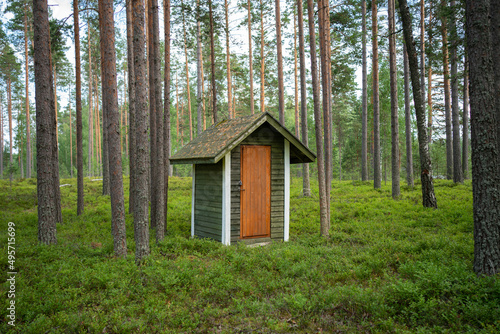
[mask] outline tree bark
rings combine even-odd
[[[450,89],[449,55],[448,52],[448,38],[447,19],[443,14],[441,17],[442,51],[443,57],[443,71],[445,106],[445,119],[446,141],[446,175],[449,180],[453,178],[453,140],[452,135],[451,112]],[[444,9],[446,6],[446,2],[442,0],[441,5]]]
[[[215,57],[214,34],[214,25],[212,5],[212,0],[209,0],[209,10],[210,32],[210,37],[211,59],[211,74],[212,96],[212,103],[213,121],[214,125],[218,123],[217,110],[217,91],[215,77]]]
[[[306,78],[305,55],[304,28],[303,15],[304,17],[303,8],[303,4],[302,0],[297,0],[298,16],[298,26],[299,48],[300,76],[300,93],[301,97],[300,108],[301,125],[300,123],[301,133],[301,139],[303,144],[308,148],[308,135],[307,102],[307,95]],[[311,195],[310,185],[309,164],[302,164],[303,188],[303,193],[304,197],[310,197]]]
[[[146,37],[148,69],[147,75],[149,83],[148,97],[149,101],[149,132],[150,136],[149,145],[150,146],[149,173],[150,173],[148,178],[149,182],[150,200],[150,212],[151,218],[150,220],[151,228],[156,229],[156,223],[157,221],[156,216],[157,210],[156,206],[157,202],[156,195],[157,197],[157,190],[156,183],[151,181],[151,176],[156,175],[157,173],[156,157],[157,153],[156,140],[156,112],[157,114],[156,105],[156,95],[154,89],[154,63],[153,38],[153,0],[146,0],[147,6],[146,12],[147,22],[146,20],[147,32]],[[182,2],[181,2],[182,11],[185,11]]]
[[[425,95],[425,0],[420,0],[420,63],[421,67],[420,78],[421,82],[422,98],[424,102],[426,98]]]
[[[156,119],[155,124],[156,153],[155,157],[155,181],[153,185],[156,194],[154,198],[156,202],[155,206],[156,212],[154,216],[157,221],[153,224],[156,228],[156,239],[157,243],[163,240],[165,235],[165,217],[164,210],[165,206],[164,199],[165,184],[164,173],[164,150],[163,143],[164,137],[163,130],[163,107],[161,90],[162,86],[161,79],[161,62],[159,48],[160,44],[159,37],[159,19],[158,10],[159,12],[158,0],[152,0],[152,40],[153,72],[150,72],[153,77],[153,89],[155,97],[155,115]],[[192,130],[191,137],[192,139]]]
[[[493,64],[495,64],[494,69],[494,79],[495,97],[497,124],[497,148],[500,152],[500,98],[499,94],[500,90],[500,69],[498,69],[498,65],[500,61],[500,54],[499,56],[500,48],[500,0],[490,0],[490,17],[491,23],[490,27],[491,41],[491,45],[492,51],[491,53]],[[500,167],[500,160],[498,162]]]
[[[474,255],[473,268],[477,275],[494,275],[500,272],[500,228],[499,224],[500,208],[500,175],[498,171],[498,162],[499,156],[497,132],[497,112],[494,68],[492,54],[499,51],[493,48],[490,24],[496,22],[494,20],[490,23],[490,0],[466,0],[466,33],[470,70],[470,89],[472,168],[473,202],[474,234]]]
[[[232,100],[232,94],[231,71],[231,67],[229,41],[229,24],[228,13],[229,9],[227,0],[225,0],[225,21],[226,25],[225,29],[226,35],[226,61],[227,81],[228,103],[228,118],[230,119],[235,117],[233,109]]]
[[[184,41],[185,63],[186,82],[188,107],[189,125],[189,130],[190,142],[193,138],[193,130],[192,117],[191,98],[190,89],[189,70],[187,44],[187,38],[185,18],[185,12],[184,14],[185,9],[183,3],[184,2],[181,2],[182,6],[182,15],[183,25]]]
[[[13,163],[13,133],[12,112],[12,104],[11,89],[12,91],[11,84],[11,80],[9,76],[7,79],[7,106],[8,110],[9,130],[9,164],[12,165]],[[11,166],[9,166],[9,180],[11,184],[13,179],[13,174]]]
[[[329,237],[330,219],[328,212],[326,200],[325,167],[322,136],[322,120],[320,108],[319,83],[318,80],[317,59],[316,52],[316,42],[315,38],[310,38],[311,69],[313,93],[313,98],[315,122],[317,153],[318,176],[320,209],[320,232],[322,236]],[[314,7],[313,0],[307,0],[308,10],[308,15],[309,35],[312,37],[316,36],[314,25]]]
[[[79,10],[78,6],[79,0],[73,0],[73,13],[75,29],[75,70],[76,76],[75,80],[76,92],[76,158],[77,198],[76,213],[78,216],[82,214],[84,209],[83,194],[83,136],[82,113],[82,84],[81,71],[80,48],[80,25]]]
[[[197,12],[196,16],[197,20],[197,135],[201,134],[203,130],[202,115],[204,115],[202,100],[203,97],[202,88],[203,77],[202,72],[202,55],[201,32],[201,28],[200,7],[199,0],[197,0]]]
[[[69,127],[70,133],[69,137],[70,141],[70,177],[73,178],[73,150],[72,131],[72,126],[71,107],[71,99],[69,102]]]
[[[367,32],[366,21],[366,0],[363,0],[362,3],[362,121],[362,136],[361,159],[361,175],[362,181],[367,181],[369,177],[368,170],[368,145],[367,130],[368,126],[367,113],[367,56],[366,43],[367,45],[366,36]]]
[[[395,199],[399,198],[401,194],[400,189],[400,177],[399,136],[398,102],[397,79],[397,65],[396,52],[395,29],[395,0],[388,0],[388,5],[389,12],[388,16],[389,30],[389,47],[390,69],[391,120],[391,137],[392,141],[391,146],[391,166],[392,188],[392,197]]]
[[[24,35],[25,57],[25,91],[26,125],[26,178],[31,178],[31,172],[32,168],[31,163],[31,141],[30,114],[29,91],[29,69],[28,46],[28,3],[25,3],[24,8]]]
[[[378,37],[377,14],[377,4],[372,1],[372,62],[373,84],[373,111],[374,141],[374,152],[373,156],[374,174],[374,189],[381,189],[381,159],[380,136],[380,121],[379,98],[379,90],[378,55]]]
[[[136,159],[135,170],[136,176],[135,180],[134,209],[134,237],[136,246],[135,253],[136,262],[140,263],[149,253],[148,203],[148,184],[147,179],[148,175],[147,166],[148,153],[147,146],[148,141],[147,136],[147,90],[146,77],[145,40],[144,24],[145,16],[145,12],[144,5],[142,0],[132,0],[133,16],[133,34],[135,86],[136,116],[135,125]]]
[[[253,72],[253,60],[252,49],[251,16],[251,1],[247,0],[247,4],[248,12],[247,17],[248,29],[248,33],[249,55],[249,68],[250,80],[249,78],[250,84],[250,108],[252,116],[254,113],[254,103]]]
[[[170,111],[171,97],[170,99],[171,83],[171,66],[170,61],[171,57],[170,36],[171,27],[170,26],[170,0],[164,0],[164,13],[165,55],[164,84],[164,98],[165,102],[164,107],[164,148],[164,200],[165,232],[166,234],[168,218],[167,220],[168,206],[168,185],[170,172],[170,161],[169,159],[171,150]]]
[[[434,191],[432,176],[432,171],[431,160],[428,147],[428,143],[427,130],[425,122],[425,113],[424,102],[422,98],[420,83],[419,79],[418,62],[417,54],[415,49],[411,25],[411,18],[406,0],[399,0],[399,5],[400,13],[403,25],[403,30],[405,42],[407,48],[411,80],[413,91],[413,97],[417,121],[421,173],[420,175],[422,188],[423,206],[437,208],[437,203]]]
[[[119,257],[126,257],[127,251],[126,241],[125,220],[124,200],[120,143],[119,114],[117,96],[117,89],[116,66],[113,0],[99,0],[99,7],[100,40],[102,52],[101,66],[102,84],[103,113],[105,117],[106,138],[108,142],[108,152],[110,181],[113,185],[111,193],[112,228],[113,234],[115,255]]]
[[[294,58],[294,105],[295,127],[295,136],[299,139],[299,129],[300,125],[299,120],[299,103],[298,72],[298,68],[297,45],[297,20],[296,13],[295,10],[293,15],[294,27],[294,46],[293,50]]]
[[[279,114],[279,122],[283,125],[285,124],[284,111],[285,106],[284,105],[284,92],[283,69],[282,44],[281,37],[281,24],[280,5],[279,0],[275,0],[275,10],[276,32],[277,55],[278,77],[278,98],[279,106],[278,104]]]
[[[54,98],[50,48],[50,35],[48,15],[48,6],[46,0],[34,0],[33,5],[34,31],[34,53],[36,116],[36,124],[37,134],[36,138],[37,158],[37,187],[38,209],[38,241],[45,244],[57,244],[56,231],[56,224],[58,220],[58,198],[54,188],[54,181],[58,180],[56,186],[59,188],[58,176],[58,161],[57,148],[53,145],[56,131]]]
[[[129,181],[129,213],[133,213],[135,204],[135,177],[136,153],[135,128],[136,130],[135,113],[136,104],[135,95],[135,75],[134,64],[133,41],[133,25],[132,2],[128,0],[126,7],[127,42],[127,57],[128,75],[129,115],[129,170],[130,174]]]
[[[463,95],[463,124],[462,147],[462,163],[463,175],[464,179],[468,179],[469,169],[468,157],[469,155],[469,68],[467,50],[465,51],[464,68],[464,72]]]
[[[403,53],[404,57],[404,76],[405,116],[405,123],[406,145],[406,178],[408,187],[413,188],[414,186],[413,167],[412,144],[412,133],[411,118],[410,95],[409,68],[407,51],[406,46],[405,44]]]
[[[432,143],[433,123],[433,111],[432,88],[432,60],[430,56],[428,59],[429,64],[428,65],[428,85],[427,89],[428,91],[427,97],[428,111],[428,138],[429,144]],[[432,21],[432,11],[430,8],[429,13],[429,31],[432,31],[431,23]],[[432,46],[432,37],[433,37],[432,33],[429,33],[428,40],[428,44]]]

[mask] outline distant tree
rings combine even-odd
[[[283,61],[282,52],[281,29],[281,22],[280,5],[279,0],[275,0],[275,11],[276,31],[277,53],[278,75],[278,96],[279,104],[278,108],[279,112],[279,120],[282,125],[286,124],[285,123],[284,112],[285,107],[284,102],[284,96]]]
[[[362,133],[361,156],[361,175],[362,181],[368,181],[368,138],[367,127],[368,129],[367,106],[367,62],[366,39],[367,32],[366,21],[366,0],[363,0],[362,3],[362,120],[361,118],[362,126]]]
[[[114,19],[113,0],[99,0],[99,11],[100,41],[103,52],[101,62],[103,111],[105,122],[104,127],[107,128],[108,153],[110,181],[113,186],[110,193],[111,197],[112,227],[115,255],[119,257],[126,257],[127,252],[126,241],[124,200],[121,153],[120,142],[119,115],[117,95],[116,61],[115,44]]]
[[[417,122],[420,162],[420,175],[422,190],[423,206],[437,208],[437,203],[434,191],[432,176],[432,167],[428,144],[427,130],[425,122],[425,109],[421,91],[418,64],[418,60],[413,38],[413,34],[411,24],[411,18],[406,0],[398,0],[403,29],[405,44],[407,48],[411,80],[413,91],[413,97]]]
[[[231,120],[235,116],[232,103],[232,91],[231,68],[230,42],[229,27],[229,11],[228,0],[225,0],[224,5],[225,3],[225,25],[226,47],[226,67],[227,75],[228,109],[228,116]]]
[[[35,90],[36,110],[36,121],[37,175],[38,221],[38,241],[45,244],[57,244],[56,231],[56,224],[59,220],[60,198],[54,188],[59,189],[59,179],[57,145],[54,145],[56,136],[55,111],[55,104],[53,90],[50,45],[50,36],[47,0],[33,0],[34,33]]]
[[[304,21],[303,4],[302,0],[297,0],[298,16],[299,53],[300,65],[300,92],[301,98],[300,102],[301,128],[301,139],[304,145],[309,146],[308,139],[307,100],[306,74],[305,57],[304,27]],[[303,178],[303,194],[306,198],[311,196],[310,184],[309,164],[303,164],[302,174]]]
[[[247,15],[248,29],[248,33],[249,55],[249,59],[250,91],[250,104],[251,114],[254,114],[254,99],[253,78],[253,68],[252,47],[252,41],[251,24],[252,20],[251,9],[251,1],[247,0],[247,6],[248,10]]]
[[[214,125],[218,123],[217,110],[217,92],[215,76],[215,45],[214,26],[213,11],[212,4],[212,0],[209,0],[209,15],[210,35],[210,39],[211,61],[211,75],[212,97],[212,103],[213,121]]]
[[[468,60],[467,51],[465,51],[464,67],[463,90],[463,119],[462,123],[463,125],[462,129],[463,133],[462,138],[462,166],[463,176],[465,179],[468,178],[469,168],[468,158],[469,154],[469,73],[469,67]]]
[[[203,130],[203,125],[202,114],[204,117],[203,102],[203,76],[202,72],[203,60],[202,53],[201,30],[201,11],[200,4],[199,0],[197,0],[196,5],[196,10],[197,32],[197,135],[201,134]]]
[[[474,254],[473,269],[477,275],[494,275],[500,273],[500,191],[499,154],[497,132],[497,111],[496,98],[497,93],[494,81],[495,75],[492,59],[494,54],[498,52],[493,41],[491,29],[498,29],[498,17],[494,12],[498,10],[495,2],[480,0],[473,1],[466,0],[466,27],[467,51],[469,58],[470,90],[472,172],[473,198],[474,238]]]
[[[374,179],[374,189],[381,189],[381,168],[380,166],[381,162],[380,133],[380,121],[379,98],[378,50],[378,23],[377,16],[378,14],[376,1],[372,1],[372,63],[373,85],[373,124],[374,128],[373,133],[373,157]]]
[[[463,183],[463,175],[462,171],[460,129],[459,101],[458,90],[459,92],[458,83],[459,80],[458,75],[458,55],[457,57],[458,38],[456,20],[456,15],[455,13],[457,9],[455,0],[452,0],[450,4],[451,5],[450,12],[450,37],[451,41],[450,46],[451,80],[451,97],[452,101],[451,108],[452,128],[453,156],[453,181],[456,183]]]

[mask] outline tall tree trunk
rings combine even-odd
[[[263,0],[260,0],[260,20],[261,24],[260,29],[260,38],[261,36],[260,45],[261,66],[260,73],[260,106],[261,112],[265,112],[265,75],[264,77],[265,71],[265,59],[264,48],[265,44],[264,35],[264,13]]]
[[[3,179],[3,174],[4,170],[3,165],[3,154],[4,146],[3,125],[4,127],[3,120],[3,113],[1,97],[0,98],[0,179]]]
[[[145,14],[144,4],[142,0],[132,0],[133,16],[133,33],[135,88],[135,100],[136,104],[135,109],[136,114],[135,123],[135,142],[136,150],[134,202],[134,237],[136,246],[135,253],[136,262],[141,262],[149,253],[148,203],[148,184],[147,179],[148,175],[147,126],[147,90],[146,77],[145,40],[144,26]]]
[[[362,181],[366,181],[369,179],[368,168],[368,145],[367,130],[368,126],[367,113],[367,56],[366,43],[367,45],[366,37],[367,33],[366,20],[366,0],[363,0],[362,3],[362,121],[362,136],[361,159],[361,175]]]
[[[45,244],[57,244],[56,231],[56,224],[59,220],[57,207],[61,205],[54,189],[54,180],[59,189],[58,156],[54,141],[56,128],[55,123],[55,109],[53,89],[50,49],[50,35],[48,15],[48,6],[46,0],[34,0],[33,5],[34,33],[34,51],[36,119],[37,186],[38,210],[38,241]]]
[[[381,189],[381,159],[380,136],[380,121],[379,98],[379,90],[378,55],[378,37],[377,14],[377,4],[372,1],[372,62],[373,84],[373,109],[374,139],[374,152],[373,156],[374,172],[374,189]]]
[[[25,89],[26,123],[26,178],[31,178],[31,172],[32,168],[31,163],[31,139],[30,116],[29,93],[29,69],[28,46],[28,3],[25,3],[24,8],[24,35],[25,57]]]
[[[462,147],[462,162],[463,176],[466,180],[468,178],[469,168],[468,158],[469,154],[469,67],[467,49],[465,52],[464,68],[463,99],[463,124]]]
[[[249,78],[250,84],[250,104],[251,114],[254,114],[254,98],[253,77],[253,60],[252,49],[251,16],[251,1],[247,0],[247,4],[248,12],[247,16],[248,30],[248,34],[249,56],[249,68],[250,80]]]
[[[332,119],[332,96],[331,73],[330,32],[329,5],[329,0],[318,0],[318,11],[319,33],[321,61],[323,100],[324,137],[325,176],[327,214],[330,218],[330,203],[331,183],[333,176],[333,141],[332,128],[333,124]]]
[[[425,0],[420,0],[420,63],[421,67],[420,78],[421,82],[419,83],[421,84],[422,96],[423,101],[425,101],[425,45]]]
[[[437,208],[437,203],[434,191],[432,176],[432,171],[431,160],[428,147],[428,143],[427,130],[425,122],[425,113],[424,102],[422,98],[418,69],[418,60],[413,38],[411,23],[411,18],[406,0],[399,0],[399,5],[400,13],[403,25],[403,29],[405,44],[407,47],[410,72],[413,91],[413,97],[417,122],[421,173],[420,175],[422,188],[423,206]]]
[[[156,228],[156,239],[157,243],[163,240],[165,235],[165,219],[164,186],[165,182],[164,175],[164,150],[163,143],[164,137],[163,130],[163,109],[161,89],[162,88],[161,77],[161,62],[159,48],[160,44],[159,37],[159,19],[158,10],[159,12],[158,0],[152,0],[152,26],[153,66],[153,72],[149,72],[153,77],[153,83],[155,99],[155,115],[156,119],[155,126],[156,141],[155,172],[155,182],[152,183],[155,190],[156,212],[154,216],[156,220],[154,225]]]
[[[203,79],[202,70],[202,55],[201,32],[201,28],[200,7],[199,0],[197,0],[197,12],[196,16],[197,20],[197,135],[201,135],[203,125],[202,122],[202,115],[204,115],[203,105],[202,101],[203,97],[202,88]]]
[[[152,228],[156,229],[156,223],[157,221],[156,216],[157,210],[156,206],[157,202],[156,195],[157,197],[157,188],[155,182],[151,182],[151,176],[156,175],[157,173],[156,157],[157,153],[156,140],[156,100],[155,102],[156,96],[154,89],[154,65],[153,36],[154,31],[153,26],[153,0],[146,0],[147,6],[147,35],[147,53],[148,69],[149,91],[148,97],[149,99],[149,127],[150,139],[149,143],[150,149],[149,181],[150,201],[150,213],[151,217],[150,222]],[[185,10],[181,1],[182,10]]]
[[[111,188],[110,161],[109,128],[107,127],[109,114],[105,111],[104,88],[102,87],[103,91],[102,101],[103,107],[102,120],[102,141],[101,138],[101,126],[99,123],[100,118],[99,105],[98,86],[97,75],[95,84],[96,88],[95,114],[96,126],[96,156],[97,166],[102,166],[103,190],[103,195],[111,195]],[[104,59],[104,51],[101,46],[101,59]],[[120,114],[117,108],[118,117],[117,126],[120,127],[119,122],[119,118]],[[121,157],[121,147],[119,150]],[[101,65],[102,67],[102,60]]]
[[[412,144],[412,134],[411,117],[410,94],[409,70],[408,57],[405,43],[403,52],[404,58],[404,84],[405,112],[405,123],[406,145],[406,178],[408,187],[413,188],[414,186],[413,167]]]
[[[209,0],[209,10],[210,32],[210,37],[211,59],[211,74],[212,96],[212,103],[213,121],[214,125],[218,123],[217,110],[217,91],[215,79],[215,57],[214,34],[214,25],[212,5],[212,0]]]
[[[294,57],[294,94],[295,128],[295,136],[299,139],[299,99],[298,76],[298,68],[297,45],[297,21],[296,12],[294,11],[293,19],[294,23],[294,53],[293,51]]]
[[[105,122],[105,138],[108,142],[108,152],[110,181],[113,185],[111,193],[112,228],[113,234],[115,255],[119,257],[126,257],[127,251],[126,241],[125,218],[124,200],[120,143],[119,114],[117,96],[117,83],[116,66],[113,0],[99,0],[99,9],[100,41],[102,52],[101,62],[103,111]]]
[[[453,143],[452,134],[451,113],[450,90],[449,56],[448,51],[448,40],[447,19],[443,14],[441,17],[442,50],[443,58],[443,74],[444,86],[445,108],[445,119],[446,141],[446,174],[448,180],[452,179],[453,175]],[[447,3],[442,0],[441,5],[444,9]]]
[[[389,47],[390,69],[391,112],[391,137],[392,141],[391,150],[391,165],[392,187],[392,197],[395,199],[399,198],[401,194],[400,189],[400,171],[399,167],[400,163],[399,158],[399,130],[398,107],[397,76],[396,42],[395,39],[395,0],[388,0],[389,8],[388,20],[389,22]]]
[[[451,25],[450,29],[451,37],[450,51],[451,71],[451,91],[452,103],[451,108],[452,116],[453,148],[453,179],[455,183],[463,183],[463,178],[461,162],[461,153],[460,130],[460,124],[458,88],[458,74],[457,65],[458,61],[457,54],[457,47],[458,39],[456,23],[456,14],[455,16],[456,5],[455,0],[451,0]]]
[[[7,79],[7,98],[8,108],[9,130],[9,162],[11,166],[13,164],[13,134],[12,113],[12,109],[11,84],[11,80],[9,76]],[[9,167],[9,179],[12,184],[13,177],[13,173],[10,165]]]
[[[277,55],[278,77],[278,98],[279,106],[278,104],[279,112],[279,120],[282,125],[286,124],[285,123],[284,112],[285,105],[284,107],[284,92],[283,69],[282,44],[281,37],[281,24],[280,5],[279,0],[275,0],[275,10],[276,32]]]
[[[194,139],[193,138],[193,134],[192,127],[193,129],[192,120],[192,115],[191,100],[190,87],[188,62],[187,39],[186,27],[185,18],[185,12],[184,14],[185,9],[182,1],[181,0],[182,8],[182,15],[183,25],[184,41],[185,63],[186,80],[187,94],[188,107],[189,125],[189,132],[190,140]]]
[[[92,166],[93,150],[93,119],[92,112],[93,114],[92,81],[92,54],[90,44],[90,31],[91,33],[90,26],[91,26],[87,11],[87,22],[88,30],[87,34],[88,38],[87,42],[88,58],[89,66],[88,64],[89,71],[88,84],[89,82],[88,95],[89,112],[88,119],[89,128],[88,135],[88,175],[90,178],[93,174]]]
[[[177,142],[179,142],[180,126],[179,104],[179,100],[178,83],[178,77],[176,74],[176,134]]]
[[[234,114],[232,102],[232,94],[231,71],[230,57],[229,38],[229,24],[228,13],[229,9],[228,6],[228,2],[229,1],[225,0],[225,18],[226,28],[225,26],[226,34],[226,60],[227,80],[228,102],[228,115],[229,119],[233,118]]]
[[[169,159],[171,150],[170,111],[171,97],[170,99],[171,81],[171,63],[170,65],[171,58],[170,35],[171,28],[170,25],[170,0],[164,0],[164,23],[165,57],[164,80],[164,98],[165,102],[164,107],[164,120],[163,118],[164,126],[164,168],[164,199],[165,233],[167,228],[168,198],[168,185],[170,172],[170,161]]]
[[[57,90],[57,73],[56,64],[53,64],[53,69],[54,75],[53,73],[54,89],[55,112],[56,128],[56,141],[58,147],[58,109]]]
[[[307,95],[306,78],[305,55],[304,28],[303,15],[304,17],[303,8],[303,4],[302,0],[297,0],[298,17],[299,50],[300,72],[300,87],[301,101],[300,106],[301,122],[301,139],[303,144],[308,148],[308,135],[307,102]],[[311,196],[310,184],[309,164],[302,164],[303,188],[303,194],[306,198]]]
[[[71,99],[69,102],[69,127],[70,133],[69,137],[70,141],[70,177],[73,178],[73,150],[72,131],[72,126],[71,107]]]
[[[500,61],[500,54],[499,56],[500,48],[500,0],[490,0],[490,18],[491,22],[490,24],[491,46],[492,50],[491,55],[494,66],[494,78],[495,100],[496,107],[497,127],[497,149],[499,153],[500,151],[500,97],[498,93],[500,90],[500,70],[498,69],[498,65]],[[500,167],[500,159],[498,162]],[[500,158],[500,152],[498,157]]]
[[[322,236],[329,237],[330,219],[328,212],[326,191],[325,172],[322,133],[322,120],[320,108],[320,101],[316,49],[316,38],[310,38],[311,69],[313,93],[314,114],[315,122],[316,141],[317,151],[318,179],[319,187],[320,215],[320,230]],[[314,25],[314,7],[313,0],[307,0],[308,10],[308,14],[309,36],[316,36]]]
[[[489,7],[495,3],[483,0],[476,1],[466,0],[466,24],[467,52],[469,57],[470,75],[471,140],[473,197],[474,239],[474,255],[473,268],[477,275],[494,275],[500,272],[500,230],[499,226],[500,206],[500,175],[498,171],[498,163],[499,153],[497,145],[497,114],[494,66],[492,61],[495,50],[490,28],[490,16],[493,24],[497,22]],[[493,7],[496,11],[499,7]]]
[[[127,55],[128,77],[129,113],[129,148],[128,152],[129,156],[129,170],[130,174],[129,181],[129,213],[133,213],[135,205],[135,179],[136,175],[135,171],[136,159],[136,149],[137,151],[135,136],[136,123],[135,121],[136,117],[135,82],[135,77],[133,45],[133,23],[132,2],[128,1],[126,5],[127,44]]]
[[[78,4],[79,0],[73,0],[73,9],[75,41],[75,69],[76,77],[75,81],[76,91],[76,170],[77,196],[76,213],[78,216],[82,214],[84,209],[83,194],[83,136],[82,113],[82,85],[80,51],[80,21]]]
[[[203,115],[203,130],[206,130],[207,126],[206,121],[206,109],[205,94],[205,90],[204,81],[205,83],[204,76],[203,56],[203,54],[200,56],[202,57],[201,62],[201,79],[202,77],[201,84],[202,95]]]
[[[428,113],[428,138],[429,144],[432,143],[433,123],[433,111],[432,88],[432,65],[431,61],[432,61],[431,57],[428,57],[428,85],[427,89],[428,91],[427,95]],[[432,11],[430,8],[429,13],[429,29],[428,44],[432,46],[432,38],[433,36],[431,32],[432,31],[431,27],[432,17]]]

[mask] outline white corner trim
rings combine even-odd
[[[192,197],[191,220],[191,237],[194,237],[195,229],[195,184],[195,174],[196,166],[194,163],[192,166]]]
[[[231,235],[231,150],[225,156],[223,160],[223,179],[222,181],[223,189],[222,214],[222,233],[221,240],[224,245],[230,245]]]
[[[285,166],[284,171],[284,241],[289,241],[290,207],[290,142],[286,139],[284,139],[284,162]]]

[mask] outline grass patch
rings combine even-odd
[[[57,225],[58,245],[40,246],[37,239],[36,183],[32,180],[14,181],[11,189],[7,181],[0,181],[0,219],[3,231],[7,231],[7,221],[16,223],[16,327],[7,325],[7,297],[2,303],[0,333],[168,333],[191,332],[248,333],[374,332],[429,333],[470,332],[496,333],[500,331],[500,284],[498,277],[477,278],[472,271],[473,248],[472,195],[470,180],[463,185],[453,185],[450,181],[436,180],[435,188],[439,209],[422,208],[420,189],[403,188],[400,200],[392,201],[389,184],[376,191],[368,182],[334,182],[332,189],[330,239],[319,237],[318,184],[312,183],[312,198],[301,197],[301,179],[292,179],[290,243],[275,242],[265,247],[251,248],[241,244],[228,247],[207,239],[190,239],[191,178],[171,178],[170,184],[167,236],[159,245],[151,238],[151,254],[140,268],[134,264],[133,218],[127,214],[128,258],[114,259],[111,231],[109,197],[101,195],[101,183],[85,180],[85,214],[76,217],[76,179],[61,180],[61,184],[72,184],[62,188],[63,223]],[[0,234],[1,294],[7,294],[7,235]]]

